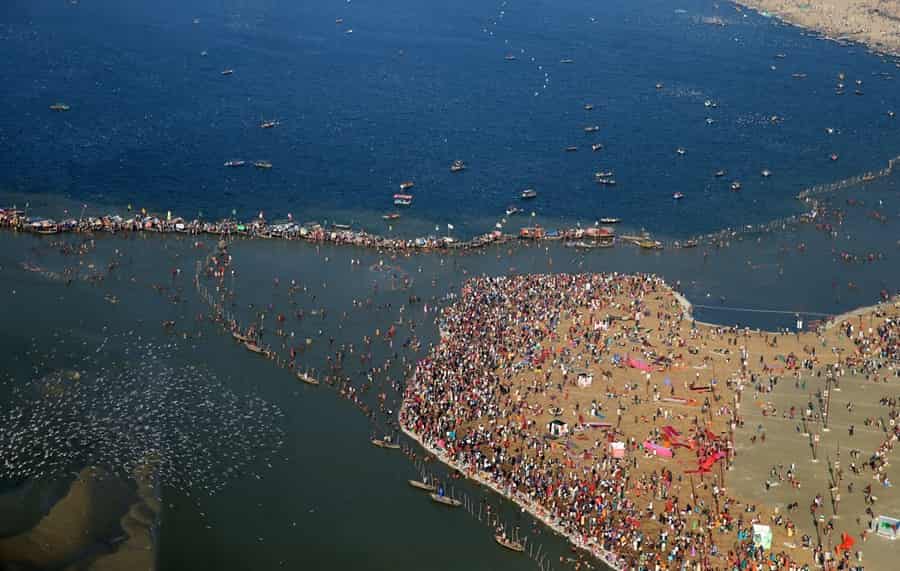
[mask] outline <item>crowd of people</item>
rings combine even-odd
[[[691,320],[686,307],[660,278],[647,275],[596,274],[483,277],[467,281],[456,303],[442,312],[442,342],[421,362],[407,385],[399,419],[406,432],[447,462],[516,501],[577,544],[619,569],[803,569],[827,563],[834,569],[862,568],[849,549],[833,553],[826,542],[805,536],[801,547],[788,550],[798,529],[791,513],[761,509],[740,499],[725,484],[725,467],[735,463],[734,433],[746,423],[741,408],[743,393],[771,391],[782,376],[793,376],[798,384],[804,373],[863,366],[871,374],[897,362],[897,323],[887,318],[881,326],[861,332],[845,324],[846,342],[834,341],[835,351],[816,351],[816,341],[825,342],[825,326],[815,334],[767,333],[738,328],[699,326]],[[753,524],[770,524],[780,544],[765,550],[753,537]],[[898,437],[893,429],[872,460],[876,471]],[[771,479],[797,481],[793,469],[772,468]],[[675,465],[659,459],[659,449],[680,459]],[[601,377],[604,388],[589,384],[592,377]],[[697,469],[685,469],[696,455]]]

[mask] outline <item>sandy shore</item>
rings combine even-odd
[[[862,43],[877,51],[900,56],[900,0],[818,0],[814,3],[807,0],[739,0],[737,3],[764,13],[771,14],[783,20],[802,27],[818,31],[835,40],[850,40]]]
[[[573,521],[559,515],[567,510],[557,501],[534,501],[526,488],[504,477],[529,461],[536,473],[558,474],[553,466],[564,466],[568,474],[606,474],[618,465],[610,464],[605,440],[594,425],[608,416],[616,439],[629,443],[625,458],[630,475],[623,491],[645,513],[652,513],[668,501],[709,506],[731,502],[731,517],[769,525],[773,533],[772,549],[799,564],[813,564],[813,546],[801,546],[801,535],[819,537],[815,519],[802,514],[818,494],[827,498],[831,487],[826,478],[831,461],[794,466],[812,439],[800,429],[802,411],[827,388],[825,371],[832,365],[848,372],[833,405],[850,407],[834,433],[821,429],[822,417],[808,413],[823,447],[832,453],[850,438],[864,459],[876,451],[890,433],[863,428],[883,405],[877,401],[895,385],[892,365],[871,375],[852,374],[870,358],[844,333],[849,324],[869,334],[888,316],[900,316],[900,306],[892,302],[859,309],[833,318],[843,326],[802,333],[760,332],[691,322],[691,302],[659,283],[641,292],[643,318],[637,326],[628,305],[636,298],[629,289],[562,311],[554,329],[534,315],[524,319],[523,308],[532,308],[541,288],[534,281],[507,285],[514,293],[496,315],[520,316],[494,331],[503,340],[517,331],[543,329],[548,333],[541,345],[553,361],[523,366],[535,341],[515,338],[493,347],[493,337],[478,337],[489,354],[504,353],[493,372],[465,367],[456,390],[484,395],[487,384],[468,385],[464,378],[492,376],[503,381],[499,399],[461,404],[459,395],[440,401],[432,408],[455,419],[455,442],[479,435],[483,443],[476,447],[449,445],[442,433],[422,433],[406,424],[403,431],[445,463],[518,504],[561,535],[613,566],[616,559]],[[728,444],[727,469],[696,475],[700,452],[672,446],[659,430],[664,425],[701,440],[704,432]],[[851,517],[830,513],[836,530],[866,540],[867,518],[862,493],[850,487],[844,500]],[[685,514],[683,523],[703,528],[712,545],[732,546],[735,532],[713,513],[708,520]],[[427,381],[417,381],[407,395],[417,403],[411,417],[405,401],[401,417],[418,419],[441,390]],[[469,324],[450,314],[443,344],[471,345]],[[650,517],[637,524],[651,542],[666,528]],[[611,358],[613,353],[634,355],[656,365],[646,370]],[[563,421],[570,425],[570,432],[561,439],[547,440],[548,424]],[[670,447],[671,459],[641,451],[639,444],[648,441]],[[874,475],[866,470],[843,477],[860,491]],[[865,551],[881,562],[886,552],[878,540],[866,544]],[[470,463],[475,454],[504,470],[484,471]],[[594,384],[577,385],[572,370],[590,373]],[[660,494],[659,474],[675,474],[667,493]],[[885,508],[894,509],[896,496],[882,489]],[[497,312],[497,308],[469,306],[464,312]],[[479,358],[453,354],[449,363]],[[624,545],[622,556],[633,558],[636,550]],[[857,425],[856,437],[846,435],[851,422]],[[496,410],[486,427],[484,410]],[[435,378],[451,378],[436,372]]]

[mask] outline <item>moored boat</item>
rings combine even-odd
[[[437,493],[431,493],[430,496],[433,501],[449,507],[460,507],[463,503],[455,498],[451,498]]]
[[[519,214],[520,214],[524,211],[522,209],[515,206],[508,206],[505,211],[507,216],[511,216]]]
[[[296,373],[296,377],[301,381],[308,384],[313,385],[319,385],[320,381],[312,376],[306,372],[298,372]]]
[[[411,487],[421,490],[433,493],[437,491],[437,486],[430,484],[426,481],[422,481],[410,479],[409,478],[408,482]]]
[[[387,213],[389,214],[382,215],[382,219],[390,221],[399,219],[401,214],[397,213]]]
[[[268,350],[264,349],[252,341],[245,341],[243,344],[245,348],[249,351],[257,354],[268,355]]]
[[[499,533],[495,535],[495,541],[500,545],[505,548],[515,552],[524,552],[525,549],[523,544],[506,537],[505,534]]]
[[[370,441],[373,445],[380,448],[389,449],[400,449],[400,445],[394,441],[390,436],[386,436],[382,439],[377,439],[373,438]]]
[[[599,221],[604,224],[616,224],[621,222],[621,218],[611,217],[604,217],[599,219]]]
[[[408,194],[404,194],[398,193],[393,196],[394,200],[394,204],[398,206],[410,206],[413,200],[413,196]]]

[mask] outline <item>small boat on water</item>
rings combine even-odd
[[[236,340],[242,343],[252,342],[252,338],[248,336],[244,335],[238,331],[233,331],[232,333],[232,337]]]
[[[507,216],[512,216],[517,215],[522,213],[523,211],[522,209],[515,206],[508,206],[505,211]]]
[[[836,161],[839,159],[839,155],[836,153],[832,153],[830,156],[830,160],[832,161]]]
[[[385,449],[400,449],[400,445],[393,440],[390,436],[386,436],[382,439],[376,439],[374,438],[370,441],[374,446]]]
[[[766,178],[770,177],[772,174],[772,172],[768,169],[763,169],[761,172],[761,176],[762,176]]]
[[[343,230],[347,230],[351,229],[351,225],[350,224],[338,223],[334,223],[331,225],[334,229]]]
[[[226,76],[232,75],[234,73],[233,69],[224,69],[221,73],[221,75]]]
[[[230,168],[246,166],[245,165],[247,161],[241,160],[229,160],[224,163],[225,168],[226,167],[232,167]]]
[[[533,189],[526,189],[521,192],[521,198],[524,199],[531,199],[536,198],[537,194],[537,192]]]
[[[58,112],[63,112],[68,111],[72,108],[70,106],[64,103],[55,103],[51,105],[50,104],[49,109]]]
[[[500,545],[505,548],[515,552],[524,552],[525,548],[523,544],[506,537],[505,534],[499,533],[495,535],[495,541]]]
[[[793,73],[791,77],[794,79],[805,79],[807,78],[807,74],[805,73]]]
[[[584,127],[584,132],[587,133],[591,133],[596,132],[600,130],[600,127],[597,125],[590,125],[592,126],[588,126]]]
[[[264,160],[259,160],[254,162],[254,166],[258,169],[271,169],[273,165],[270,161]]]
[[[410,206],[413,200],[413,196],[408,194],[404,194],[398,193],[393,196],[395,206]]]
[[[504,60],[507,61],[514,61],[517,59],[515,55],[509,54],[508,54],[504,56]]]
[[[594,109],[594,105],[592,104],[585,104],[584,106],[584,110],[589,111]]]
[[[401,214],[397,213],[387,213],[389,214],[382,215],[382,219],[390,221],[399,219]]]
[[[651,239],[642,239],[636,243],[640,248],[650,250],[662,249],[662,243]]]
[[[408,482],[411,487],[421,490],[433,493],[437,491],[437,486],[434,485],[427,482],[427,480],[424,481],[409,479]]]
[[[264,355],[268,355],[268,350],[264,349],[252,341],[245,341],[243,344],[245,348],[249,351],[253,353]]]
[[[684,192],[677,191],[673,193],[672,198],[675,200],[680,200],[684,198],[685,196]]]
[[[680,155],[678,156],[682,156],[686,155],[686,149],[682,147],[680,147],[676,149],[676,154]]]
[[[604,224],[617,224],[621,222],[621,218],[611,217],[604,217],[599,219],[599,221]]]
[[[615,186],[617,183],[615,179],[611,178],[598,177],[594,179],[597,184],[608,186]]]
[[[614,172],[612,171],[599,171],[594,174],[595,178],[606,178],[614,176]]]
[[[726,171],[724,170],[719,170],[715,172],[715,177],[720,178],[720,177],[724,177],[726,175]]]
[[[273,120],[267,120],[269,121],[264,121],[259,125],[263,129],[270,129],[275,127],[281,124],[277,121]]]
[[[655,89],[659,90],[663,89],[664,85],[663,83],[659,82],[658,81],[655,85]]]
[[[412,181],[405,181],[400,183],[400,189],[401,191],[405,191],[414,187],[415,183]]]
[[[864,174],[861,180],[864,182],[870,182],[876,179],[875,175],[871,173]]]
[[[680,248],[693,248],[698,246],[698,241],[693,239],[689,239],[679,244]]]
[[[565,64],[570,64],[574,63],[574,61],[573,59],[565,58],[560,60],[560,63]]]
[[[591,148],[594,152],[602,150],[604,147],[604,145],[600,143],[596,143],[591,145]]]
[[[466,167],[463,161],[459,160],[455,160],[451,165],[450,167],[450,171],[453,172],[459,172],[464,171]]]
[[[733,181],[730,186],[730,191],[735,192],[740,191],[742,187],[742,184],[738,181]]]
[[[565,152],[573,152],[577,151],[577,146],[569,146],[565,148]]]
[[[894,118],[895,116],[895,112],[891,110],[890,109],[887,113],[887,116],[890,118]]]
[[[440,504],[450,507],[459,507],[463,504],[459,500],[435,493],[431,493],[430,496],[433,501]]]
[[[313,377],[306,372],[297,372],[296,377],[301,381],[308,384],[313,385],[317,385],[321,384],[319,380]]]
[[[335,19],[335,23],[338,24],[342,24],[344,22],[343,18],[338,17],[338,18]]]

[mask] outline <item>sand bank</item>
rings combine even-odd
[[[807,0],[739,0],[737,3],[754,9],[764,14],[771,14],[783,20],[802,27],[818,31],[835,40],[850,40],[864,44],[876,51],[900,56],[900,0],[818,0],[814,2]]]

